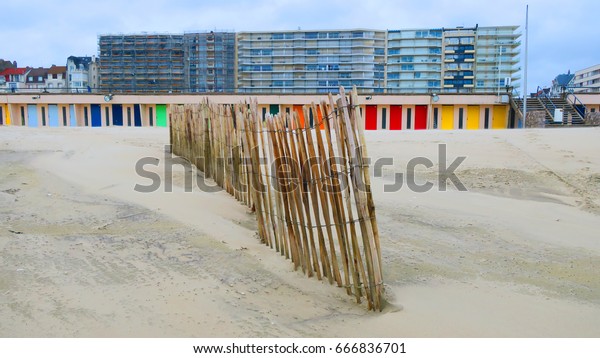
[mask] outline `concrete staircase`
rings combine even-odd
[[[580,108],[579,110],[569,101],[564,98],[557,97],[537,96],[539,97],[527,98],[527,111],[544,111],[546,114],[546,126],[580,125],[584,125],[584,119],[582,115],[583,110]],[[521,98],[511,98],[511,104],[517,113],[517,117],[522,117],[523,99]],[[562,121],[555,121],[554,116],[555,109],[563,109]]]

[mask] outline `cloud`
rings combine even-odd
[[[171,32],[214,30],[256,31],[263,30],[330,29],[367,28],[383,29],[429,28],[434,27],[519,25],[524,33],[525,4],[530,3],[530,17],[529,86],[532,91],[538,85],[549,84],[556,74],[584,68],[600,62],[600,49],[596,44],[598,31],[595,24],[587,15],[600,13],[600,2],[593,0],[572,1],[544,0],[519,1],[423,0],[419,1],[351,0],[292,0],[270,1],[265,0],[203,1],[184,0],[128,1],[109,0],[97,1],[68,0],[56,1],[30,0],[26,2],[6,1],[2,12],[12,16],[4,16],[0,26],[2,56],[6,59],[19,61],[19,65],[46,66],[53,64],[64,64],[69,55],[91,55],[97,53],[97,35],[108,33]]]

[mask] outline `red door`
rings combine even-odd
[[[368,130],[377,130],[377,106],[375,105],[367,105],[366,108],[366,112],[365,129]]]
[[[427,129],[427,106],[425,105],[417,105],[415,109],[415,124],[414,129],[416,130],[420,130]]]
[[[400,105],[391,105],[390,108],[390,122],[389,129],[392,130],[401,130],[402,128],[402,106]]]

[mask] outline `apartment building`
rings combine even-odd
[[[188,33],[184,34],[185,83],[187,84],[190,92],[226,92],[231,93],[235,92],[235,32],[215,32],[211,31],[206,33]]]
[[[575,92],[592,93],[600,93],[600,64],[595,65],[575,72],[575,76],[573,84]]]
[[[237,91],[241,93],[316,93],[337,92],[339,85],[349,87],[355,85],[362,92],[385,92],[385,56],[386,31],[355,29],[350,30],[257,32],[241,32],[237,34]]]
[[[498,27],[477,27],[474,29],[475,35],[475,51],[474,84],[476,92],[490,93],[495,91],[499,92],[508,91],[512,88],[520,88],[521,73],[520,60],[520,34],[517,26],[500,26]]]
[[[386,93],[416,93],[439,92],[442,87],[442,75],[443,63],[442,59],[443,45],[443,29],[409,29],[407,30],[389,30],[387,36],[386,89]]]
[[[518,26],[484,27],[476,26],[471,28],[460,27],[452,28],[394,30],[351,29],[345,30],[226,32],[187,33],[179,35],[152,34],[126,35],[104,35],[99,37],[101,89],[114,92],[179,92],[194,93],[217,92],[303,94],[337,92],[339,86],[349,87],[356,86],[360,93],[487,93],[505,93],[520,85]]]
[[[471,28],[459,27],[453,28],[393,30],[388,31],[386,74],[386,93],[425,93],[429,92],[464,93],[483,93],[504,92],[518,86],[520,78],[518,63],[519,46],[517,26],[493,27],[477,27]]]
[[[235,92],[235,32],[212,32],[179,34],[100,35],[99,40],[100,64],[100,89],[111,92],[140,93]]]
[[[188,87],[185,82],[184,59],[184,34],[129,34],[127,35],[101,35],[98,39],[100,59],[100,89],[108,92],[141,93],[166,92],[175,93],[188,91]]]

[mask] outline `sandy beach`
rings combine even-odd
[[[184,191],[186,168],[164,153],[169,141],[168,128],[44,128],[0,127],[0,337],[600,337],[600,128],[577,128],[477,131],[429,131],[367,132],[368,153],[375,160],[386,157],[394,159],[372,183],[380,231],[387,305],[383,312],[373,313],[353,301],[344,290],[294,271],[292,264],[257,240],[254,214],[225,192]],[[432,160],[433,168],[417,167],[416,183],[435,182],[433,190],[418,194],[406,186],[392,194],[383,190],[394,182],[395,173],[404,173],[410,159],[421,156]],[[136,174],[136,162],[144,157],[156,158],[157,165],[144,167],[160,175],[164,182],[165,164],[173,167],[173,191],[135,192],[135,184],[149,185],[149,180]],[[467,157],[455,172],[468,191],[460,191],[448,182],[448,191],[440,191],[437,183],[438,147],[446,143],[448,165],[459,156]]]

